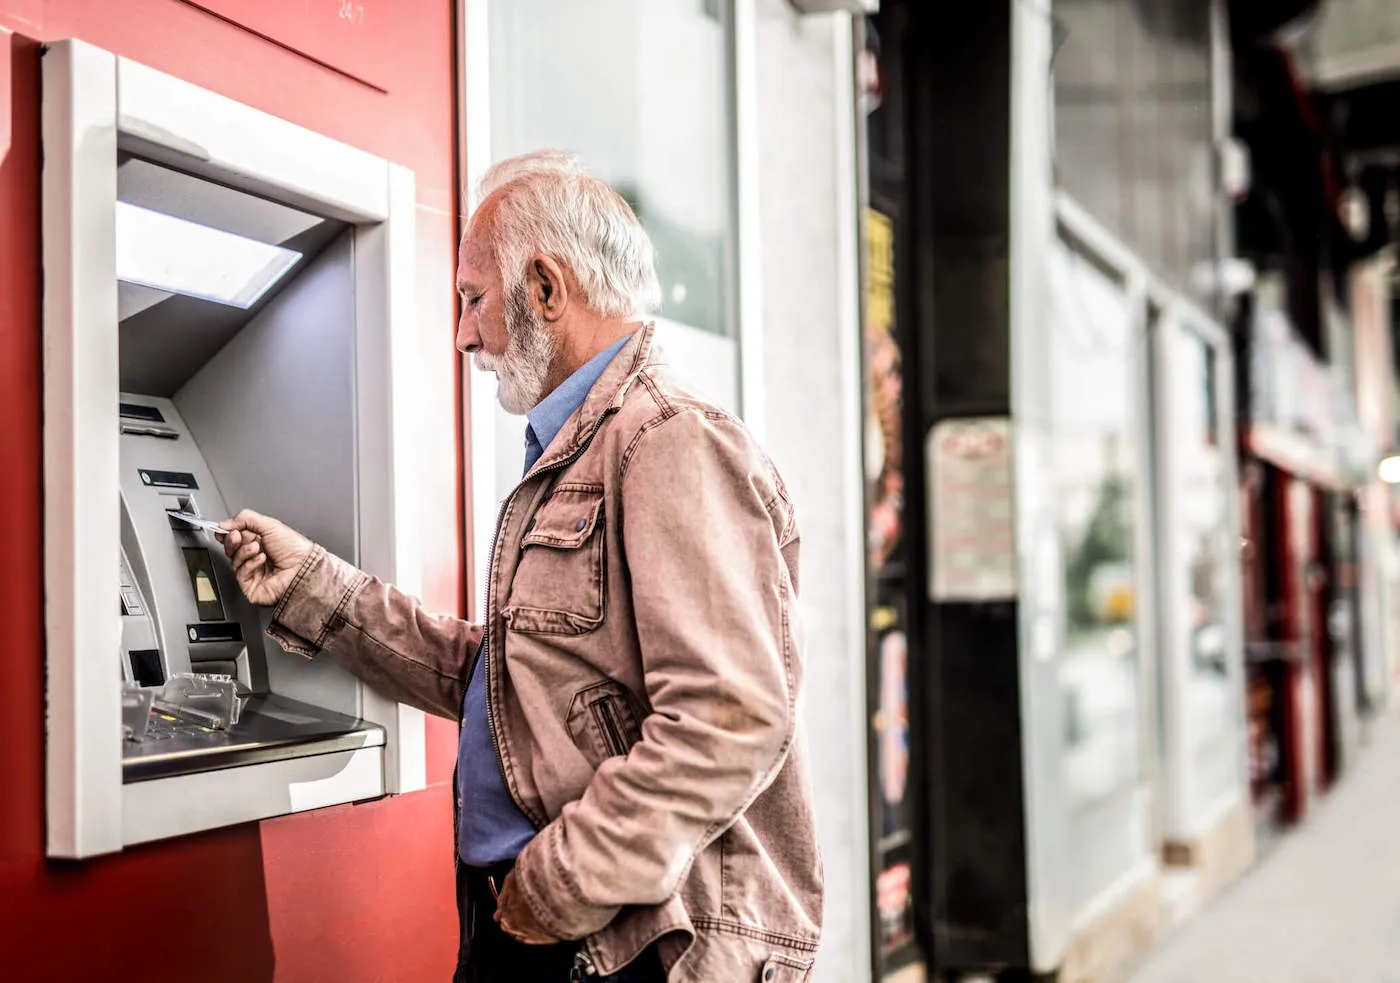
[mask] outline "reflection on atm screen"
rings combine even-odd
[[[205,547],[185,547],[183,551],[196,603],[198,616],[201,621],[225,621],[225,612],[219,595],[210,553]]]

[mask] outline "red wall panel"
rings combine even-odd
[[[119,982],[145,980],[154,983],[249,983],[253,981],[314,979],[282,974],[280,964],[285,957],[274,951],[263,856],[257,827],[245,826],[130,850],[114,856],[80,863],[45,863],[35,852],[0,867],[0,889],[6,898],[0,936],[6,979],[64,981],[89,979]],[[425,975],[398,977],[405,980],[433,978]]]
[[[424,324],[426,370],[435,374],[428,410],[438,420],[458,420],[450,279],[456,231],[452,0],[393,3],[392,30],[368,62],[362,49],[342,58],[333,40],[306,33],[311,5],[339,7],[340,0],[253,4],[263,21],[239,27],[237,3],[223,3],[222,18],[178,0],[0,0],[0,419],[0,511],[8,520],[0,542],[0,590],[6,598],[6,636],[0,651],[0,942],[7,978],[184,981],[439,980],[450,976],[454,939],[449,780],[456,730],[447,722],[429,721],[429,790],[365,804],[310,813],[148,846],[82,864],[51,862],[43,857],[43,675],[39,149],[39,56],[36,41],[77,37],[408,166],[416,172],[419,213],[420,292],[445,271],[439,293],[419,302],[442,325]],[[453,421],[425,434],[423,502],[425,527],[440,532],[423,542],[425,599],[437,610],[461,610],[461,537],[439,533],[460,524],[460,436]]]
[[[0,431],[0,513],[11,517],[10,531],[0,538],[0,589],[8,599],[7,640],[0,655],[0,693],[6,693],[0,719],[0,777],[6,793],[0,795],[0,868],[29,853],[42,836],[43,761],[39,743],[42,733],[42,542],[41,415],[39,311],[40,303],[40,247],[38,111],[38,48],[32,43],[0,31],[0,126],[8,136],[0,144],[0,403],[6,420]]]
[[[441,784],[423,793],[290,817],[263,826],[264,867],[280,876],[268,878],[267,903],[277,959],[277,979],[334,983],[450,979],[456,949],[450,787]],[[315,909],[307,912],[306,905],[314,899]]]
[[[403,7],[392,0],[314,0],[293,8],[281,0],[184,0],[190,4],[215,14],[318,62],[385,91],[392,83],[392,54],[398,46],[397,29]]]

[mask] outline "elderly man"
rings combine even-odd
[[[799,541],[792,505],[772,464],[736,419],[681,389],[666,376],[644,315],[660,301],[651,242],[623,198],[560,152],[543,152],[506,161],[488,173],[460,249],[458,279],[462,310],[456,345],[497,378],[502,407],[527,417],[525,475],[499,510],[481,625],[427,614],[416,600],[342,562],[276,520],[247,511],[226,523],[225,546],[249,600],[276,608],[271,633],[290,652],[332,655],[387,695],[460,722],[457,842],[461,951],[455,980],[479,983],[583,980],[772,983],[807,979],[819,938],[823,881],[795,716],[803,660],[796,603]]]

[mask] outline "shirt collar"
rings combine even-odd
[[[632,337],[628,335],[601,352],[577,370],[543,400],[526,414],[530,426],[541,449],[547,449],[569,418],[581,407],[589,392],[613,359]]]

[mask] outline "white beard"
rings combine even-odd
[[[522,282],[506,299],[505,318],[508,339],[507,350],[499,357],[480,351],[473,357],[477,370],[492,372],[497,376],[499,403],[508,414],[521,415],[533,408],[547,395],[544,390],[547,375],[557,353],[557,345],[548,325],[529,303],[526,284]]]

